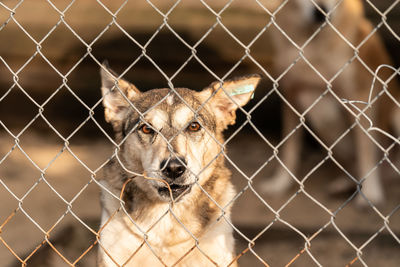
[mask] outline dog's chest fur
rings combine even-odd
[[[120,207],[119,201],[112,198],[109,193],[102,194],[102,200],[103,204],[102,225],[106,225],[101,234],[101,244],[118,264],[129,263],[125,266],[163,266],[162,262],[169,266],[173,264],[183,256],[178,266],[192,266],[193,262],[199,263],[203,266],[214,266],[213,261],[220,265],[228,265],[234,256],[228,253],[233,251],[234,241],[232,235],[232,229],[225,219],[229,219],[230,213],[230,206],[225,209],[226,214],[217,221],[218,217],[222,216],[222,212],[217,206],[211,207],[201,207],[212,202],[199,195],[200,188],[193,188],[193,192],[184,199],[172,206],[167,203],[161,203],[154,205],[150,205],[137,209],[132,214],[127,210],[121,210],[112,217],[113,212]],[[211,191],[210,192],[223,208],[234,196],[233,186],[229,183],[224,185],[223,194]],[[109,257],[104,257],[105,266],[113,266],[113,260]],[[103,180],[103,185],[112,190]],[[204,222],[204,215],[210,217]],[[196,239],[200,243],[195,247]],[[112,193],[118,194],[117,189]],[[184,257],[187,252],[191,253]],[[203,220],[198,220],[201,216]]]

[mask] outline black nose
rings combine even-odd
[[[179,177],[185,172],[186,168],[183,164],[186,164],[183,158],[178,159],[176,158],[170,158],[172,159],[167,159],[162,161],[160,165],[160,169],[162,170],[163,175],[164,175],[168,178],[175,179]]]
[[[326,18],[325,15],[328,11],[326,7],[322,5],[319,5],[320,9],[324,11],[326,13],[324,14],[316,7],[314,7],[313,14],[313,18],[315,22],[319,22],[320,23],[324,22]]]

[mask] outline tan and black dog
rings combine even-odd
[[[230,216],[230,203],[236,194],[230,179],[231,174],[225,165],[222,152],[224,143],[222,133],[227,126],[235,123],[235,111],[249,101],[260,79],[259,75],[253,75],[223,82],[216,82],[199,92],[184,88],[168,89],[155,89],[142,93],[132,84],[122,79],[117,79],[117,75],[104,65],[101,70],[103,100],[106,121],[112,124],[119,147],[118,155],[106,166],[105,177],[101,182],[104,187],[101,198],[102,208],[102,228],[100,232],[99,266],[170,266],[177,263],[177,266],[226,266],[234,259],[234,242],[232,228],[229,224]],[[122,190],[124,203],[121,207],[119,198]],[[230,266],[236,266],[235,262]]]

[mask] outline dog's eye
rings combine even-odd
[[[201,128],[200,124],[197,122],[191,122],[188,127],[187,129],[190,131],[195,132],[199,131]]]
[[[152,134],[154,131],[151,127],[145,124],[144,125],[140,127],[140,129],[143,133],[148,134]]]

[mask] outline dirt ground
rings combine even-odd
[[[360,209],[351,202],[342,207],[348,195],[334,197],[329,194],[329,179],[335,172],[329,164],[323,165],[306,184],[305,190],[314,200],[302,193],[296,194],[296,187],[288,194],[277,197],[265,196],[258,187],[260,181],[267,178],[276,166],[276,162],[272,161],[254,177],[250,188],[245,178],[238,172],[234,170],[233,181],[240,194],[235,202],[232,221],[236,229],[237,253],[246,252],[239,259],[240,266],[264,266],[260,259],[270,266],[283,266],[294,260],[291,266],[316,266],[315,260],[324,266],[344,266],[355,260],[353,266],[363,266],[357,258],[356,248],[360,249],[362,261],[369,266],[398,266],[400,262],[400,245],[398,241],[400,230],[400,215],[398,211],[400,180],[394,175],[384,180],[387,191],[387,204],[383,207],[377,207],[384,217],[391,214],[386,223],[372,208]],[[18,261],[10,250],[23,260],[30,255],[45,239],[45,233],[49,231],[49,241],[68,261],[73,262],[92,245],[96,238],[84,225],[96,231],[99,226],[99,187],[92,181],[88,168],[94,171],[108,159],[112,152],[112,145],[106,138],[98,139],[71,141],[69,147],[71,151],[65,150],[60,154],[64,143],[54,136],[48,136],[32,133],[21,134],[18,144],[22,150],[17,147],[6,157],[0,166],[1,183],[0,190],[0,218],[2,245],[0,242],[0,261],[3,266],[19,266]],[[240,133],[228,143],[230,159],[246,174],[250,176],[270,157],[265,142],[255,134],[247,133]],[[69,266],[48,246],[44,246],[30,257],[28,266]],[[321,151],[311,150],[304,158],[304,164],[301,172],[307,172],[321,156]],[[8,134],[2,132],[0,150],[2,158],[8,153],[15,143]],[[79,260],[77,266],[94,266],[97,247],[95,246]],[[303,251],[307,239],[311,241],[308,251]],[[70,154],[74,153],[87,167],[85,167]],[[45,174],[42,178],[38,168],[46,168]],[[13,211],[18,207],[17,198],[21,200],[19,209],[14,215]],[[328,210],[337,213],[334,218],[329,215]],[[246,250],[251,242],[255,242],[251,250]],[[68,208],[67,203],[71,203],[69,213]],[[37,169],[31,162],[37,163]]]

